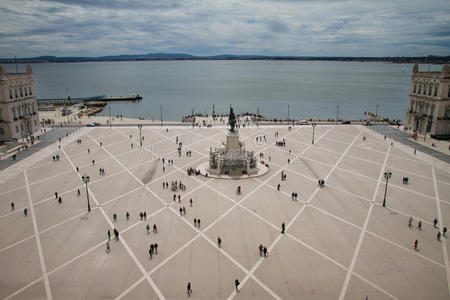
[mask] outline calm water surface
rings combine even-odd
[[[290,117],[299,119],[318,118],[336,118],[336,106],[339,105],[339,118],[358,119],[363,117],[364,110],[375,112],[377,103],[380,116],[396,119],[404,119],[408,101],[412,64],[400,64],[349,62],[259,61],[157,61],[135,62],[128,62],[49,63],[33,64],[36,94],[38,98],[84,97],[97,95],[122,96],[138,93],[144,97],[141,102],[122,102],[110,104],[112,115],[122,114],[127,117],[153,119],[160,119],[160,105],[163,105],[163,120],[180,121],[182,116],[194,111],[211,114],[213,103],[217,112],[227,112],[230,104],[235,108],[235,112],[255,112],[259,109],[260,113],[271,118],[287,118],[289,104]],[[8,71],[15,71],[15,65],[6,65]],[[440,70],[441,66],[431,65],[429,70]],[[429,65],[421,65],[419,70],[427,70]],[[108,115],[107,107],[101,115]],[[19,71],[24,69],[24,65],[19,65]]]

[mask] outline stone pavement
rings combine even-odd
[[[384,141],[383,136],[363,126],[322,125],[315,128],[315,144],[311,145],[312,131],[311,126],[281,127],[263,126],[239,129],[247,149],[263,152],[263,159],[269,162],[269,172],[260,177],[240,180],[188,176],[185,171],[206,161],[210,147],[217,147],[225,138],[225,128],[195,129],[179,127],[142,129],[143,146],[139,148],[139,132],[136,127],[94,128],[80,132],[81,144],[69,140],[32,165],[24,166],[23,172],[9,177],[0,186],[0,297],[7,299],[174,299],[187,298],[186,285],[191,281],[194,299],[358,299],[450,299],[448,237],[437,240],[433,220],[437,217],[439,229],[450,224],[450,175],[448,165],[437,164],[423,155],[415,156],[403,146]],[[173,191],[163,188],[163,182],[182,181],[186,191]],[[110,240],[111,252],[106,254],[107,230],[120,232],[120,240]],[[382,207],[385,188],[384,170],[393,172],[387,190],[387,208]],[[87,212],[86,188],[79,176],[90,175],[88,186],[91,212]],[[182,157],[177,157],[176,135],[183,144]],[[158,254],[149,255],[149,244],[158,243]],[[259,256],[259,243],[268,248],[268,257]],[[146,224],[158,226],[158,231],[147,233]],[[274,142],[286,138],[286,147],[276,147]],[[266,135],[267,142],[256,142],[256,136]],[[240,280],[239,293],[234,288],[234,279]],[[51,156],[58,154],[62,159],[53,163]],[[404,176],[409,177],[409,185],[401,184]],[[320,188],[316,182],[324,178],[325,186]],[[242,186],[242,195],[236,195],[237,185]],[[141,220],[139,213],[146,211],[147,219]],[[280,232],[282,223],[286,223],[286,234]],[[202,220],[200,226],[194,226],[194,218]],[[298,192],[298,200],[291,199],[292,192]],[[55,191],[62,197],[62,203],[58,204]],[[419,242],[417,251],[412,245],[416,238]],[[174,195],[181,195],[180,202],[172,200]],[[180,216],[179,209],[184,207],[187,214]],[[184,155],[187,150],[193,151],[191,158]],[[220,249],[217,245],[218,236],[223,241]],[[281,171],[286,174],[286,181],[281,181]],[[409,216],[413,217],[412,227],[408,227]],[[11,200],[15,202],[15,211],[10,209]],[[105,175],[99,175],[99,168],[105,169]],[[423,230],[416,229],[420,219]],[[173,165],[168,165],[167,159],[173,159]],[[24,208],[28,208],[28,216],[24,216]]]

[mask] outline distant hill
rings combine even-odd
[[[47,56],[43,56],[28,58],[6,58],[0,59],[0,63],[32,63],[55,62],[80,62],[103,61],[126,61],[149,60],[291,60],[314,61],[375,61],[382,62],[405,63],[424,63],[443,64],[450,63],[450,56],[434,56],[412,57],[345,57],[295,56],[275,56],[253,55],[241,55],[225,54],[210,56],[197,56],[180,53],[147,53],[149,54],[129,55],[125,54],[119,55],[92,57],[74,57],[70,56],[66,57]]]

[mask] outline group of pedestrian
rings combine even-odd
[[[241,195],[241,186],[238,186],[237,189],[237,195]]]
[[[143,211],[142,213],[141,211],[139,215],[140,217],[141,222],[142,220],[146,220],[147,216],[146,211]]]
[[[185,207],[181,207],[179,208],[180,216],[182,216],[186,215],[186,211]]]
[[[286,179],[286,173],[285,175],[284,170],[282,170],[281,173],[281,181],[285,181]]]
[[[61,160],[60,159],[59,155],[54,155],[56,156],[52,156],[52,158],[53,162],[57,161]]]
[[[187,157],[191,157],[192,156],[192,152],[193,151],[190,150],[186,151],[186,155]]]
[[[291,197],[292,200],[298,200],[298,196],[297,192],[292,192]]]
[[[194,225],[196,228],[200,228],[200,224],[201,220],[198,218],[199,219],[195,218],[194,219]]]
[[[267,257],[268,253],[268,251],[266,247],[261,244],[260,243],[259,248],[258,246],[260,256],[262,256]]]
[[[105,174],[105,172],[104,168],[99,168],[99,174],[100,176],[104,176]]]
[[[154,254],[158,254],[158,244],[156,243],[154,244],[150,244],[149,251],[149,255],[151,260]]]
[[[187,174],[188,176],[195,175],[197,176],[201,174],[200,170],[199,169],[189,168],[187,170]]]
[[[436,235],[436,239],[439,241],[441,241],[441,236],[446,237],[447,230],[448,230],[446,226],[445,225],[442,229],[442,234],[440,229]],[[413,218],[411,215],[408,221],[408,227],[413,227]],[[434,218],[433,222],[433,226],[434,228],[438,228],[437,226],[438,222],[437,218]],[[417,227],[418,230],[422,230],[422,222],[423,221],[419,220]],[[418,246],[418,242],[417,238],[414,242],[414,248],[416,251]]]

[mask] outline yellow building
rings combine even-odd
[[[31,136],[32,134],[40,129],[40,125],[36,98],[34,90],[34,82],[31,65],[26,65],[26,73],[6,73],[4,68],[0,66],[0,141],[5,141],[25,139]]]
[[[409,100],[408,109],[406,113],[406,127],[416,132],[422,133],[428,132],[434,135],[450,135],[450,65],[443,65],[442,71],[434,72],[420,72],[416,63],[413,68],[413,73],[411,79],[411,86],[409,96]]]

